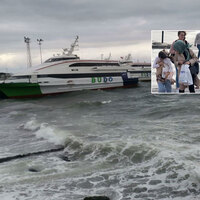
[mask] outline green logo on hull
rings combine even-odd
[[[105,83],[110,82],[110,84],[113,80],[113,78],[111,77],[92,77],[91,79],[91,83]]]

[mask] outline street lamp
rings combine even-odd
[[[38,45],[39,45],[40,53],[41,63],[42,65],[42,56],[41,45],[43,41],[42,39],[37,39]]]
[[[32,66],[31,56],[30,47],[30,38],[24,36],[24,42],[26,43],[27,47],[27,66],[30,67]]]

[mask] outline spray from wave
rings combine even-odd
[[[22,128],[25,130],[31,131],[37,138],[41,138],[47,140],[47,141],[56,145],[64,145],[66,140],[67,136],[66,132],[64,132],[60,130],[56,127],[47,123],[40,123],[35,119],[37,118],[31,118],[31,120],[30,120],[25,123],[21,125],[20,124],[20,128]]]

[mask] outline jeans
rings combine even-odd
[[[179,81],[178,72],[178,68],[176,67],[175,66],[176,70],[176,88],[179,88]]]
[[[200,58],[200,44],[197,44],[197,47],[199,51],[198,52],[198,58]]]
[[[165,92],[170,93],[172,89],[170,80],[167,79],[165,82],[159,82],[161,81],[156,82],[158,83],[158,92]]]

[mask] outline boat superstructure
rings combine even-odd
[[[133,62],[131,58],[131,54],[128,54],[124,59],[120,61],[120,64],[126,68],[127,68],[128,72],[132,74],[132,73],[135,74],[133,73],[138,73],[139,82],[140,81],[151,81],[151,64],[146,62]]]
[[[129,71],[128,67],[126,67],[120,64],[119,61],[109,60],[81,60],[78,56],[73,54],[74,49],[77,44],[78,40],[78,35],[75,40],[70,49],[63,49],[62,55],[53,56],[40,65],[35,67],[28,68],[27,70],[20,74],[16,74],[5,80],[1,82],[0,86],[0,90],[1,96],[5,96],[9,98],[33,97],[38,96],[63,93],[71,91],[76,91],[90,89],[104,89],[120,87],[130,87],[135,86],[138,82],[138,72],[133,70],[134,71]]]

